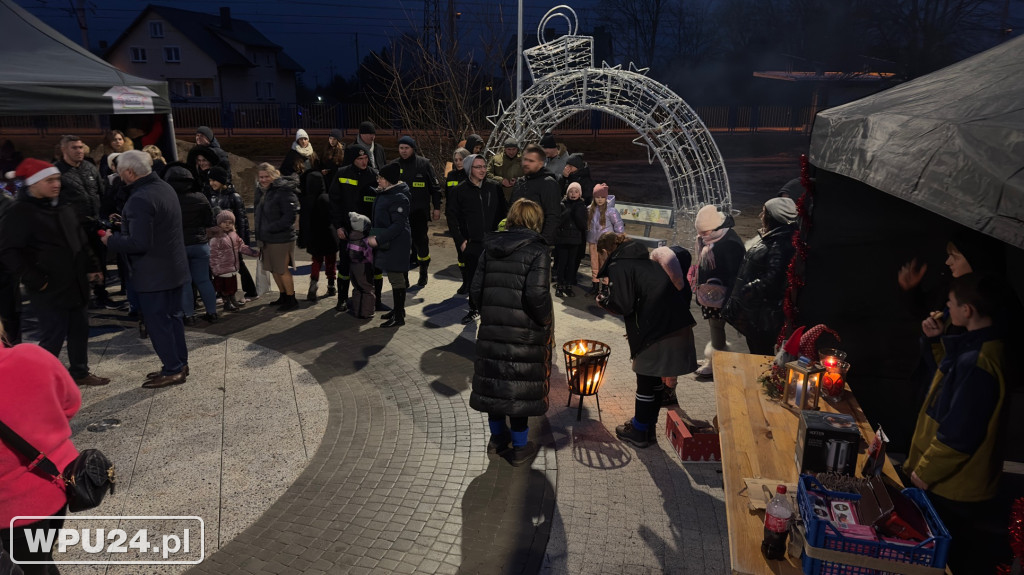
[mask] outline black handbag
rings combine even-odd
[[[64,484],[70,513],[92,509],[100,505],[107,492],[114,495],[116,484],[116,471],[114,466],[103,453],[95,449],[86,449],[67,465],[62,474],[58,471],[55,464],[0,420],[0,436],[13,448],[27,457],[30,461],[28,468],[49,478],[57,478]]]

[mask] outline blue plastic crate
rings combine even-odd
[[[825,493],[832,500],[859,501],[859,494],[827,491],[812,475],[801,475],[798,487],[798,503],[805,527],[807,543],[812,547],[828,549],[890,560],[894,562],[939,567],[945,567],[951,537],[923,490],[912,488],[903,489],[903,493],[916,503],[924,515],[933,535],[920,543],[909,541],[905,544],[882,541],[872,541],[845,537],[829,521],[817,517],[813,511],[813,503],[807,491],[811,490]],[[810,558],[805,554],[801,562],[805,575],[883,575],[888,572]]]

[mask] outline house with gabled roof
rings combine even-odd
[[[249,23],[231,17],[230,8],[222,7],[218,15],[149,4],[104,54],[104,59],[125,72],[143,77],[167,81],[173,101],[202,102],[247,102],[294,103],[296,96],[296,73],[303,71],[302,67],[285,53],[282,47],[272,42]]]

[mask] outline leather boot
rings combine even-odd
[[[381,299],[383,282],[383,277],[378,279],[374,279],[375,303],[375,311],[388,311],[390,308],[383,304]]]
[[[600,291],[600,282],[592,282],[592,286],[586,293],[587,296],[597,296]]]
[[[388,328],[406,325],[404,320],[405,314],[404,305],[405,301],[406,289],[394,289],[393,294],[395,306],[390,318],[379,327]]]
[[[425,260],[419,261],[419,277],[417,283],[418,287],[425,287],[428,282],[428,273],[427,273],[430,261],[429,259]]]
[[[311,302],[316,303],[318,298],[317,294],[318,288],[318,280],[311,280],[307,294],[307,301]]]
[[[333,297],[337,294],[337,290],[335,286],[336,278],[328,278],[328,286],[327,290],[326,297]],[[336,280],[340,282],[342,280]]]

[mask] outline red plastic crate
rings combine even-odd
[[[691,433],[684,423],[678,411],[673,409],[668,411],[666,434],[680,458],[684,461],[721,461],[721,447],[718,433]]]

